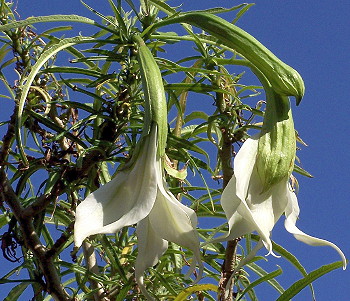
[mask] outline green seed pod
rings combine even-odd
[[[199,27],[219,40],[222,44],[235,50],[242,56],[251,62],[257,68],[261,71],[271,84],[275,92],[282,95],[295,97],[297,105],[300,103],[305,91],[304,83],[299,73],[294,69],[280,60],[268,49],[255,38],[240,28],[217,16],[209,13],[197,12],[186,13],[176,17],[167,19],[156,24],[155,27],[159,27],[164,25],[176,23],[187,23]]]
[[[143,89],[145,97],[145,123],[144,128],[147,128],[147,134],[153,121],[157,124],[158,142],[158,153],[162,158],[165,153],[165,149],[167,138],[167,108],[164,88],[161,74],[158,66],[152,54],[141,38],[135,35],[134,39],[137,44],[137,56],[140,67],[141,76]]]
[[[267,191],[275,184],[289,177],[293,170],[296,152],[296,140],[293,120],[289,100],[287,96],[282,96],[276,93],[272,90],[266,90],[267,102],[263,126],[260,136],[258,146],[258,152],[256,162],[258,173],[263,184],[263,192]]]

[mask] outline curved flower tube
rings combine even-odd
[[[85,238],[93,234],[114,233],[124,227],[137,223],[136,233],[138,237],[138,253],[135,270],[136,278],[141,290],[149,300],[153,300],[144,287],[143,274],[146,269],[155,265],[167,249],[169,240],[192,251],[194,256],[189,274],[193,272],[198,263],[199,269],[198,280],[201,276],[203,268],[200,258],[199,243],[199,237],[196,230],[197,220],[195,212],[178,201],[167,187],[163,177],[162,159],[157,154],[157,127],[153,126],[149,135],[144,137],[138,157],[130,169],[119,172],[114,179],[88,196],[76,209],[76,220],[74,228],[74,238],[75,244],[78,248]]]
[[[256,160],[259,140],[258,137],[253,137],[246,140],[234,160],[235,173],[224,190],[221,199],[221,203],[228,220],[229,228],[228,236],[218,238],[218,240],[231,240],[252,232],[257,231],[261,240],[254,249],[245,259],[241,261],[238,268],[242,266],[249,261],[263,245],[268,250],[268,254],[273,254],[272,249],[272,243],[270,238],[272,229],[282,214],[286,214],[285,226],[286,230],[292,234],[298,240],[310,245],[319,246],[325,245],[334,248],[339,254],[343,262],[343,268],[346,268],[346,259],[342,251],[334,244],[326,240],[316,238],[306,234],[296,227],[296,221],[299,214],[299,210],[297,198],[290,185],[288,175],[284,179],[272,186],[268,191],[262,192],[263,185],[257,171]]]

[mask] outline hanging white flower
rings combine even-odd
[[[94,234],[115,233],[125,226],[129,226],[137,223],[138,249],[135,271],[137,281],[142,291],[148,299],[152,299],[144,287],[143,280],[143,275],[146,269],[155,265],[167,249],[169,240],[192,251],[194,255],[190,272],[194,270],[197,264],[199,265],[199,274],[197,278],[200,279],[203,270],[199,248],[199,237],[196,230],[197,218],[194,211],[179,202],[169,190],[163,178],[162,160],[157,153],[157,128],[154,124],[149,135],[145,136],[137,158],[130,169],[118,172],[115,178],[92,193],[76,207],[76,220],[74,230],[74,238],[75,244],[78,248],[85,238]]]
[[[334,244],[326,240],[313,237],[304,233],[296,227],[296,223],[299,213],[299,208],[297,198],[289,183],[289,176],[275,184],[268,190],[263,191],[263,184],[257,170],[256,161],[259,141],[258,137],[252,137],[245,141],[234,160],[234,174],[222,194],[221,203],[227,218],[229,227],[229,231],[225,240],[232,240],[254,231],[258,233],[261,239],[256,248],[241,262],[240,267],[255,255],[256,251],[264,245],[270,254],[272,253],[271,231],[280,217],[285,213],[286,218],[285,223],[285,227],[287,231],[294,235],[295,238],[307,244],[317,246],[329,246],[335,249],[342,258],[344,270],[346,266],[346,259],[342,251]]]

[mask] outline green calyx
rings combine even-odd
[[[296,142],[294,126],[289,100],[287,96],[283,96],[276,93],[271,89],[266,91],[267,98],[267,102],[263,126],[260,136],[258,146],[258,152],[256,162],[257,170],[260,178],[263,184],[263,192],[267,191],[274,185],[283,180],[288,179],[293,170],[296,153]]]
[[[145,99],[145,115],[143,136],[149,134],[152,123],[157,123],[158,147],[158,154],[160,157],[164,157],[167,138],[167,110],[165,94],[162,78],[159,68],[151,52],[144,42],[142,38],[138,36],[134,36],[134,40],[137,45],[137,56],[140,68],[142,83]]]

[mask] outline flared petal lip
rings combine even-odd
[[[101,234],[114,233],[125,226],[129,226],[138,222],[147,216],[150,212],[154,204],[156,198],[158,187],[157,179],[159,178],[159,161],[157,158],[157,127],[153,126],[150,135],[144,138],[142,147],[135,162],[128,170],[124,170],[118,173],[115,178],[92,193],[82,202],[78,206],[76,210],[76,219],[74,227],[74,236],[75,244],[78,248],[85,238],[94,234]]]
[[[196,229],[197,221],[197,217],[194,211],[177,200],[163,181],[159,188],[156,201],[150,213],[149,218],[154,229],[158,229],[157,234],[164,239],[175,243],[193,252],[193,260],[189,272],[187,273],[188,277],[194,270],[197,264],[199,268],[196,281],[197,281],[201,278],[203,271],[203,264],[200,257],[200,243],[199,236]]]
[[[296,225],[296,222],[299,215],[300,210],[298,204],[297,198],[294,192],[290,189],[288,189],[288,204],[285,212],[286,216],[285,222],[284,224],[287,231],[292,234],[298,240],[312,246],[329,246],[336,250],[340,256],[342,260],[343,264],[343,270],[345,270],[347,266],[347,260],[344,254],[340,248],[332,242],[309,235],[300,230]]]

